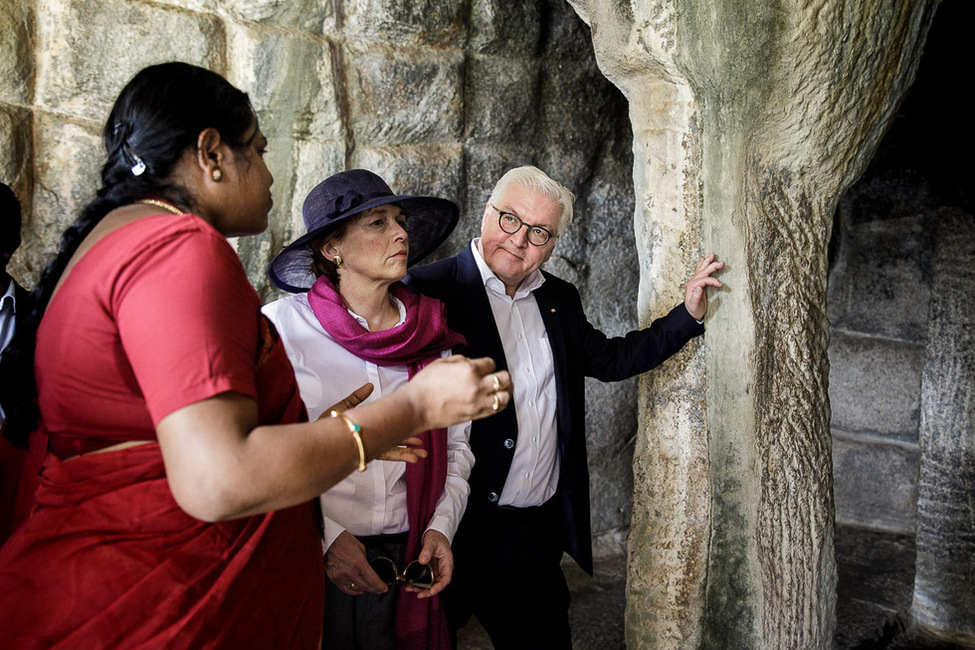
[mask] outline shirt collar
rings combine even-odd
[[[7,304],[8,300],[13,308],[15,314],[16,312],[16,305],[15,282],[11,277],[6,292],[0,298],[0,308],[3,308]]]
[[[397,327],[405,322],[406,316],[406,308],[404,303],[394,295],[390,294],[390,298],[397,307],[399,312],[399,320],[394,327]],[[370,331],[367,320],[363,317],[350,310],[348,310],[349,314],[367,330]]]
[[[504,283],[497,277],[484,260],[481,251],[481,238],[473,238],[471,245],[473,256],[485,287],[489,290],[499,295],[506,295]],[[536,269],[523,280],[517,289],[513,299],[516,300],[524,297],[544,284],[545,279],[540,270]]]

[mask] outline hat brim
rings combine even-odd
[[[443,243],[456,226],[459,219],[459,208],[451,201],[435,197],[423,197],[408,195],[381,196],[363,203],[330,221],[328,225],[308,232],[284,248],[271,262],[268,269],[268,275],[273,285],[282,290],[292,293],[300,293],[308,291],[317,279],[312,269],[312,255],[311,242],[321,234],[349,218],[381,205],[398,204],[407,217],[405,228],[409,242],[408,266],[412,266],[426,257]]]

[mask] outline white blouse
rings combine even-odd
[[[295,372],[300,392],[311,420],[315,420],[327,409],[367,382],[375,387],[366,403],[390,393],[408,381],[408,366],[380,366],[356,357],[338,344],[319,322],[308,302],[306,293],[286,297],[264,306],[263,311],[277,328]],[[325,522],[323,543],[325,551],[345,529],[355,536],[402,533],[408,530],[406,499],[405,463],[375,460],[370,462],[364,472],[354,472],[320,497]],[[424,531],[434,529],[444,534],[451,542],[466,506],[469,492],[468,479],[474,460],[469,444],[470,422],[448,427],[446,484],[433,516]],[[400,311],[399,327],[405,320],[405,306],[393,296]],[[350,311],[351,315],[368,329],[367,320]]]

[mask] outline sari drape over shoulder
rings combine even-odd
[[[94,245],[72,270],[53,299],[40,327],[35,365],[44,434],[50,436],[52,452],[44,460],[33,513],[0,550],[0,643],[6,648],[164,648],[317,647],[320,639],[324,584],[315,510],[312,503],[227,522],[205,523],[182,512],[171,493],[154,427],[175,410],[230,390],[256,400],[260,424],[297,422],[305,417],[291,367],[273,328],[260,314],[260,302],[233,250],[219,233],[195,215],[144,218],[115,230]],[[99,451],[125,441],[141,443],[118,450]]]

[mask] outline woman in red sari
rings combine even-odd
[[[13,406],[36,403],[50,445],[32,515],[0,550],[0,636],[5,647],[316,647],[320,639],[323,584],[321,553],[312,499],[375,457],[410,459],[416,453],[399,447],[417,432],[491,414],[496,403],[507,404],[511,379],[488,360],[447,359],[430,365],[399,391],[333,417],[307,422],[288,360],[272,326],[260,314],[260,303],[225,236],[259,233],[266,227],[272,178],[262,158],[266,142],[246,95],[210,71],[174,62],[143,70],[121,92],[103,132],[107,158],[98,195],[64,236],[59,253],[35,290],[35,311],[13,345],[18,359],[34,363],[24,367],[23,394],[2,397],[9,404],[7,433],[21,442],[35,425],[37,412]]]

